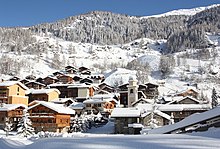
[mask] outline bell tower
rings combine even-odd
[[[134,102],[138,100],[138,86],[137,82],[138,82],[136,78],[137,77],[130,76],[129,79],[129,85],[127,86],[128,90],[128,107],[131,107],[131,104]]]

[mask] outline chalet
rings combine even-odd
[[[0,83],[0,101],[1,103],[12,104],[21,104],[28,105],[28,98],[29,97],[25,96],[25,91],[29,89],[24,85],[21,83],[17,81],[5,81]]]
[[[100,74],[90,74],[92,75],[88,76],[88,78],[92,79],[94,83],[98,83],[98,84],[102,82],[104,79],[104,75]]]
[[[40,77],[36,79],[36,82],[44,84],[44,82],[43,78]]]
[[[44,101],[52,101],[59,98],[60,92],[58,89],[33,89],[31,90],[27,93],[27,94],[29,98],[29,103],[35,100]]]
[[[134,124],[137,123],[141,124],[140,123],[141,111],[137,108],[116,108],[112,111],[111,116],[111,118],[115,118],[115,133],[118,134],[134,134],[133,129],[129,129],[128,125]]]
[[[220,107],[216,107],[216,108],[198,114],[194,114],[181,121],[177,123],[171,124],[173,125],[168,125],[163,127],[151,130],[150,131],[148,130],[143,129],[142,132],[142,133],[159,134],[164,134],[177,133],[190,132],[195,130],[196,131],[204,131],[209,129],[207,128],[216,127],[220,127]]]
[[[46,85],[35,81],[31,81],[27,83],[24,84],[30,89],[32,88],[35,89],[42,89],[46,87]]]
[[[68,87],[72,85],[73,84],[68,84],[54,83],[56,84],[51,84],[47,86],[50,88],[54,88],[59,90],[60,92],[59,98],[60,96],[60,98],[64,98],[77,97],[78,96],[77,93],[76,93],[70,89]]]
[[[29,75],[25,77],[25,79],[30,80],[36,80],[36,76],[33,75]]]
[[[58,77],[64,75],[64,72],[58,71],[57,71],[53,73],[53,76]]]
[[[77,82],[81,80],[82,78],[79,76],[75,75],[73,78],[74,82]]]
[[[65,71],[69,70],[70,69],[78,70],[77,69],[77,68],[73,66],[68,65],[68,66],[65,67]]]
[[[134,107],[139,104],[151,104],[154,102],[152,101],[154,100],[150,99],[141,98],[136,101],[132,103],[133,108]]]
[[[23,110],[28,107],[22,104],[7,104],[1,103],[0,106],[0,129],[3,129],[5,125],[6,118],[10,119],[9,120],[13,125],[12,127],[16,129],[18,123],[23,114]]]
[[[84,84],[73,84],[69,86],[68,85],[68,89],[70,89],[73,96],[72,95],[73,99],[75,97],[91,97],[95,94],[94,93],[95,90],[93,86]]]
[[[92,111],[97,114],[97,113],[101,112],[99,113],[104,113],[108,115],[111,114],[112,110],[115,108],[118,103],[118,100],[117,100],[115,95],[111,94],[98,94],[82,102],[86,105],[86,109],[85,109],[87,112],[88,113]]]
[[[111,86],[105,83],[101,83],[99,86],[99,90],[97,91],[104,90],[102,91],[106,91],[110,93],[116,92],[115,91],[114,87]]]
[[[115,108],[112,113],[111,116],[111,118],[115,118],[115,133],[124,134],[140,134],[141,129],[144,127],[152,128],[151,123],[152,118],[156,121],[156,125],[159,126],[161,126],[169,124],[171,120],[171,116],[158,110],[155,110],[152,115],[152,111],[144,111],[138,108]]]
[[[201,101],[190,96],[186,96],[184,97],[180,96],[179,98],[175,97],[172,97],[172,101],[171,101],[168,103],[166,104],[199,104],[203,102],[204,101]]]
[[[159,86],[155,84],[151,83],[147,83],[144,85],[147,85],[146,94],[145,92],[146,98],[151,99],[157,98],[159,93],[158,90],[158,88]]]
[[[83,78],[85,79],[81,79],[80,82],[81,83],[88,83],[92,84],[93,82],[93,80],[88,78]]]
[[[172,114],[175,123],[180,121],[192,114],[196,113],[200,113],[206,111],[210,109],[210,105],[208,104],[155,104],[155,105],[159,111],[163,112],[171,116]],[[137,104],[136,107],[137,108],[147,111],[152,111],[152,104]]]
[[[18,82],[21,82],[23,84],[25,84],[31,81],[27,79],[23,79]]]
[[[10,81],[19,81],[20,79],[21,78],[14,76],[15,77],[11,77],[10,79],[7,80]]]
[[[57,132],[66,132],[69,130],[70,126],[70,121],[71,117],[74,117],[75,113],[75,111],[71,109],[60,104],[56,104],[49,102],[40,101],[27,109],[30,114],[30,118],[32,122],[32,126],[34,127],[36,132],[44,131]]]
[[[89,70],[85,70],[80,72],[82,73],[80,74],[85,75],[91,75],[91,71]]]
[[[56,77],[52,76],[48,76],[43,79],[43,83],[46,85],[53,84],[59,81]]]
[[[76,74],[77,73],[77,69],[73,68],[68,68],[70,69],[65,69],[66,73],[69,74]]]
[[[68,84],[73,83],[73,78],[71,76],[67,75],[63,75],[58,77],[59,82],[60,82],[64,84]]]
[[[56,104],[63,104],[65,106],[69,106],[75,102],[72,98],[57,98],[57,99],[50,101]]]
[[[63,98],[74,98],[78,97],[81,98],[86,98],[94,95],[94,87],[90,85],[82,84],[60,84],[56,83],[58,84],[51,84],[47,87],[54,88],[55,88],[59,90],[60,92],[60,96],[58,97]]]
[[[79,72],[88,71],[89,69],[89,68],[82,66],[83,67],[79,67],[78,71],[79,69]]]
[[[135,102],[131,105],[135,107],[121,108],[117,108],[113,109],[113,111],[111,117],[116,119],[115,120],[116,133],[136,133],[143,127],[151,127],[150,120],[153,117],[157,122],[157,126],[161,126],[170,124],[178,122],[191,115],[195,113],[200,113],[206,111],[210,109],[210,104],[204,103],[199,103],[193,104],[188,102],[187,98],[185,103],[181,102],[180,103],[182,104],[176,104],[175,102],[170,104],[161,104],[151,103],[149,104],[150,101],[144,99],[140,99]],[[139,111],[141,112],[136,114],[136,119],[131,122],[131,121],[130,117],[127,117],[126,112],[130,113],[128,112],[132,109],[135,109],[136,112]],[[130,120],[130,123],[125,122]],[[185,100],[181,100],[179,101],[183,101]],[[126,113],[121,113],[124,112]],[[129,123],[129,128],[128,126]],[[139,126],[141,127],[136,127]]]
[[[198,97],[198,93],[199,95],[198,91],[195,91],[197,90],[190,88],[192,89],[189,89],[176,93],[176,96],[184,96],[182,97],[190,96],[197,99]]]

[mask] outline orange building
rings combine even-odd
[[[29,97],[25,96],[25,91],[29,89],[24,85],[21,83],[17,81],[5,81],[0,83],[0,101],[1,103],[12,104],[23,104],[27,106],[28,104],[28,98]]]

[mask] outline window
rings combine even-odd
[[[7,90],[5,89],[0,89],[0,97],[6,97]]]
[[[130,89],[130,93],[133,93],[133,89]]]

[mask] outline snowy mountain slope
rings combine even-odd
[[[176,15],[186,15],[190,16],[195,15],[195,14],[208,9],[215,7],[220,6],[220,4],[215,4],[210,6],[204,7],[200,7],[189,9],[180,9],[171,11],[161,14],[154,15],[142,17],[143,18],[158,17],[162,17]]]

